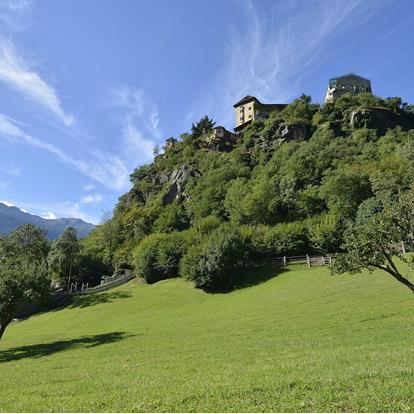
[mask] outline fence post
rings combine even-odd
[[[309,255],[307,254],[306,256],[307,260],[307,264],[309,268],[311,267],[311,263]]]
[[[332,257],[331,256],[327,256],[329,257],[329,264],[333,263],[332,262]]]
[[[286,266],[287,266],[287,260],[286,256],[283,256],[283,265]]]
[[[404,241],[402,241],[401,244],[403,254],[405,254],[406,253]]]

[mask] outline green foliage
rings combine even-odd
[[[314,115],[319,108],[318,105],[311,105],[311,97],[303,94],[301,97],[295,100],[284,109],[281,114],[281,118],[283,118],[285,122],[295,124],[302,124],[307,125],[311,124]]]
[[[201,120],[195,124],[192,124],[192,128],[191,129],[193,137],[197,138],[203,134],[206,134],[212,130],[215,124],[215,122],[206,115]]]
[[[365,269],[372,271],[379,269],[385,271],[399,282],[408,287],[414,294],[414,285],[403,273],[396,260],[398,258],[413,268],[414,260],[412,252],[407,258],[401,251],[401,241],[405,241],[409,247],[414,248],[414,188],[409,191],[398,196],[397,198],[384,193],[379,199],[367,201],[361,205],[357,219],[347,230],[344,235],[343,251],[334,261],[332,268],[332,273],[341,274],[346,272],[359,273]]]
[[[138,276],[143,277],[149,283],[154,283],[160,280],[178,276],[178,272],[179,262],[185,251],[185,241],[182,234],[176,233],[163,234],[159,233],[155,233],[145,237],[135,249],[133,253],[133,263],[135,271]]]
[[[74,270],[78,262],[79,256],[79,246],[76,229],[72,227],[67,227],[62,235],[53,243],[48,256],[48,263],[54,279],[57,282],[61,285],[68,287],[74,274]]]
[[[26,304],[34,304],[44,298],[49,292],[50,281],[48,277],[48,272],[46,259],[48,244],[44,232],[40,229],[32,225],[22,225],[15,230],[8,236],[2,236],[0,239],[0,340],[3,335],[6,328],[11,321],[13,316],[19,305]]]
[[[241,229],[226,223],[215,230],[201,243],[189,247],[180,264],[180,274],[186,279],[194,282],[196,287],[209,291],[216,291],[230,288],[232,284],[231,268],[240,263],[246,254],[247,242],[247,234]]]
[[[165,207],[161,212],[161,213],[154,223],[153,230],[160,233],[167,233],[178,230],[179,231],[183,230],[189,227],[189,219],[187,213],[184,209],[183,204],[175,201],[173,203]]]

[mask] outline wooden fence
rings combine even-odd
[[[125,283],[135,277],[132,272],[108,277],[103,277],[101,284],[95,287],[89,288],[87,284],[82,284],[79,289],[76,289],[77,285],[75,285],[72,290],[72,285],[69,293],[78,295],[95,293],[102,292]]]
[[[332,256],[312,256],[307,255],[303,256],[288,256],[269,258],[264,259],[259,265],[281,265],[286,266],[290,264],[307,264],[308,267],[317,266],[324,266],[329,265],[332,261]]]

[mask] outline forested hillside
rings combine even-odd
[[[308,96],[303,95],[282,110],[271,113],[269,119],[252,122],[234,142],[219,142],[212,140],[211,131],[214,123],[206,117],[192,127],[192,133],[183,133],[179,140],[166,147],[164,152],[156,156],[153,163],[139,167],[131,175],[132,189],[120,199],[112,218],[93,231],[83,243],[84,248],[104,263],[108,272],[129,267],[150,282],[179,275],[195,282],[196,286],[208,289],[224,289],[232,283],[227,270],[234,266],[260,261],[262,257],[322,252],[336,252],[340,250],[344,231],[368,202],[384,196],[392,197],[412,187],[414,173],[414,108],[395,98],[384,99],[366,93],[355,96],[346,93],[335,102],[323,105],[313,104]]]

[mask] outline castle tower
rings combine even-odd
[[[367,92],[372,93],[371,84],[370,80],[361,77],[357,75],[351,73],[346,75],[330,79],[325,98],[325,103],[332,103],[338,98],[345,93],[351,93],[355,95],[360,93]]]

